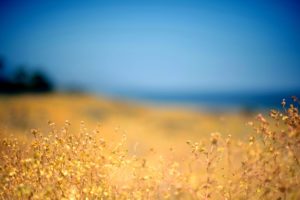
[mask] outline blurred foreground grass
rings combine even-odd
[[[235,112],[227,113],[208,113],[176,108],[149,107],[83,95],[50,94],[52,95],[35,95],[8,97],[1,97],[0,104],[1,138],[0,199],[7,199],[299,199],[300,175],[300,120],[297,106],[284,107],[281,112],[273,110],[270,116]],[[298,105],[297,98],[294,105]]]

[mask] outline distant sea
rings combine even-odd
[[[129,92],[119,95],[119,98],[137,101],[142,103],[146,103],[164,105],[188,106],[197,107],[201,109],[217,111],[240,110],[248,111],[257,110],[264,110],[277,109],[281,108],[281,102],[285,98],[288,106],[292,101],[291,97],[294,96],[300,98],[300,90],[295,90],[293,91],[271,92],[218,92],[214,93],[196,92],[190,93],[186,92],[178,93],[166,93],[144,92]]]

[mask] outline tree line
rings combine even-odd
[[[9,67],[5,66],[5,64],[3,58],[0,58],[0,93],[8,94],[29,93],[42,93],[51,92],[54,90],[54,86],[52,82],[49,78],[43,71],[37,70],[31,71],[26,68],[26,66],[22,65],[15,68],[15,70],[11,71],[9,71],[5,70]]]

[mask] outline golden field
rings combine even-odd
[[[7,199],[300,199],[300,120],[298,108],[299,101],[294,97],[294,105],[286,105],[283,100],[281,110],[263,114],[239,112],[213,113],[184,108],[147,105],[117,101],[104,98],[85,95],[50,94],[40,95],[3,96],[0,99],[0,134],[1,138],[0,151],[0,199]]]

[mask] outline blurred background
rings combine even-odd
[[[300,0],[0,0],[0,189],[0,199],[44,199],[97,199],[189,199],[300,199],[300,175],[299,171],[300,161],[299,99],[291,96],[300,96]],[[296,106],[289,109],[290,103]]]
[[[21,133],[35,127],[47,127],[47,121],[51,120],[61,124],[67,119],[74,123],[76,131],[82,119],[92,126],[101,121],[104,132],[111,133],[120,129],[140,141],[157,143],[159,140],[148,137],[165,136],[169,139],[176,135],[192,137],[207,136],[210,132],[219,131],[225,134],[235,134],[242,137],[246,134],[245,123],[259,112],[264,112],[272,108],[280,109],[281,99],[294,95],[300,97],[300,4],[296,1],[256,0],[230,1],[214,0],[204,1],[154,0],[148,1],[126,0],[95,1],[65,0],[56,1],[36,0],[19,1],[15,0],[0,0],[0,106],[1,134],[17,132]],[[140,136],[148,133],[147,137]]]
[[[11,85],[6,90],[3,83],[14,82],[20,84],[26,82],[31,86],[25,91],[49,91],[55,89],[59,91],[82,91],[116,98],[155,102],[192,104],[212,108],[216,107],[237,106],[260,107],[277,105],[283,97],[299,94],[300,54],[300,4],[296,1],[260,1],[256,0],[234,1],[220,1],[216,0],[206,1],[168,1],[137,1],[133,0],[125,1],[34,1],[2,0],[0,4],[0,20],[1,90],[9,93],[18,92],[23,89],[14,89]],[[31,76],[31,80],[26,80]]]

